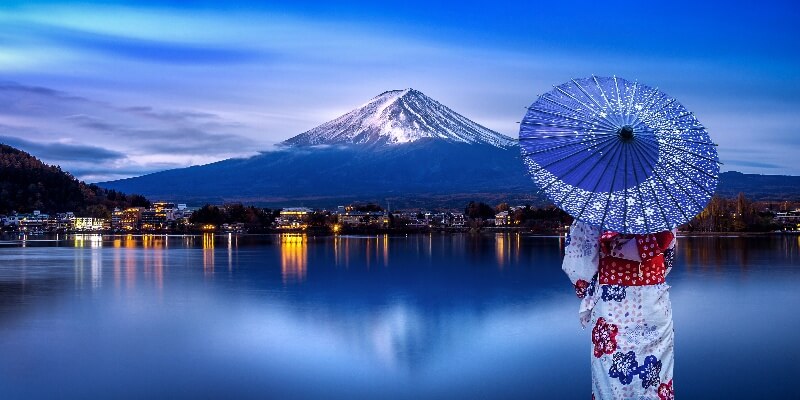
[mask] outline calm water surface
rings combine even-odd
[[[173,398],[532,398],[587,399],[590,392],[590,331],[581,330],[577,318],[578,302],[566,276],[560,271],[561,238],[503,234],[345,237],[267,236],[70,236],[52,240],[0,241],[0,399]],[[677,266],[669,277],[676,327],[675,387],[679,398],[800,398],[800,236],[681,238]]]

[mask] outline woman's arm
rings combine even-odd
[[[584,298],[592,280],[595,276],[597,272],[599,263],[599,245],[600,231],[582,222],[575,221],[571,226],[567,240],[562,268],[571,281],[579,298]]]

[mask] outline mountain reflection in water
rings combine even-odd
[[[390,235],[317,237],[300,234],[249,236],[203,234],[199,236],[130,235],[116,236],[80,235],[5,241],[0,248],[0,388],[3,398],[192,398],[197,397],[266,398],[585,398],[589,390],[589,332],[580,330],[577,318],[578,301],[560,267],[563,238],[493,233],[480,235]],[[681,396],[702,398],[710,396],[796,398],[799,392],[793,381],[800,375],[800,350],[794,334],[800,329],[800,319],[783,310],[800,303],[800,236],[768,236],[760,237],[681,237],[677,265],[670,276],[676,331],[676,385]]]

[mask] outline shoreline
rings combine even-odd
[[[484,228],[477,230],[471,230],[467,228],[445,228],[437,229],[432,228],[428,229],[350,229],[337,232],[323,229],[313,230],[273,230],[257,232],[227,232],[223,231],[205,232],[201,231],[183,232],[119,232],[97,231],[75,232],[46,232],[40,233],[6,232],[0,233],[0,240],[4,241],[33,240],[40,238],[51,241],[55,237],[93,236],[97,235],[113,237],[141,236],[200,237],[209,234],[216,236],[222,236],[233,235],[237,236],[302,235],[313,237],[338,236],[344,237],[382,235],[437,235],[464,234],[475,235],[505,233],[514,233],[527,236],[549,236],[562,237],[567,233],[563,231],[533,231],[520,228]],[[678,237],[713,237],[722,238],[800,235],[800,231],[762,232],[684,232],[678,231]]]

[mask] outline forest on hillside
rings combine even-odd
[[[104,189],[92,184],[87,184],[77,179],[57,166],[46,164],[30,154],[0,143],[0,214],[8,214],[13,212],[26,213],[38,210],[44,213],[54,213],[72,211],[78,216],[109,217],[112,210],[117,207],[141,206],[148,207],[151,203],[142,195],[129,195],[113,190]]]

